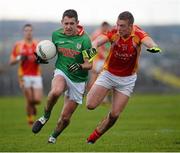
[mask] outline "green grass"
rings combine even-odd
[[[50,151],[67,152],[97,152],[127,152],[131,151],[146,152],[148,151],[153,152],[175,152],[180,151],[180,95],[133,95],[129,102],[129,103],[119,119],[113,128],[109,130],[106,134],[93,145],[89,145],[85,143],[86,139],[98,123],[107,113],[109,109],[109,105],[102,105],[93,111],[89,111],[85,108],[85,104],[79,107],[72,118],[71,123],[67,129],[62,134],[55,145],[47,144],[47,140],[55,126],[61,110],[63,102],[60,100],[53,110],[52,115],[49,121],[39,134],[35,135],[31,132],[31,128],[26,124],[25,107],[24,99],[21,97],[0,97],[0,152],[7,151],[5,152],[14,151],[32,152],[41,151],[46,152]],[[38,108],[38,117],[42,114],[45,103],[44,101]]]

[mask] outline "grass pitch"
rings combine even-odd
[[[31,132],[31,128],[26,124],[25,107],[24,97],[0,97],[0,152],[6,151],[7,152],[20,152],[32,152],[30,151],[36,152],[40,151],[47,152],[49,151],[54,152],[117,152],[135,152],[133,151],[142,152],[180,152],[180,95],[133,95],[124,111],[119,119],[112,129],[111,129],[100,139],[93,145],[86,144],[86,139],[101,119],[108,113],[109,105],[102,105],[93,111],[89,111],[86,109],[84,104],[79,107],[72,117],[71,123],[67,129],[58,137],[56,144],[47,144],[47,140],[54,128],[62,107],[63,102],[61,98],[54,108],[50,119],[41,132],[35,135]],[[45,99],[38,108],[38,118],[43,112],[43,108],[45,104]]]

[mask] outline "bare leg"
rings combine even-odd
[[[89,92],[87,96],[86,107],[89,109],[95,109],[100,103],[101,105],[101,103],[108,92],[110,90],[102,86],[94,84]]]
[[[78,105],[78,103],[77,103],[72,100],[71,100],[66,96],[65,95],[65,100],[64,105],[62,110],[61,115],[59,119],[56,127],[53,134],[51,135],[55,138],[57,138],[58,134],[59,136],[61,132],[69,125],[70,121],[70,119],[72,115],[76,109]]]
[[[121,112],[122,112],[128,101],[128,96],[125,95],[117,91],[114,91],[113,97],[113,101],[112,106],[110,113],[106,116],[104,120],[102,120],[102,122],[98,125],[97,129],[101,134],[105,133],[108,129],[112,127],[118,118]]]
[[[43,92],[42,88],[33,88],[33,103],[36,104],[40,104],[41,100],[43,96]]]
[[[128,102],[129,97],[115,90],[113,92],[113,98],[112,107],[110,112],[99,124],[91,135],[89,136],[88,141],[89,142],[93,143],[103,134],[114,125],[114,124],[118,118],[120,114],[123,110]]]
[[[37,110],[36,105],[39,105],[41,103],[42,95],[43,95],[42,88],[33,88],[31,89],[32,91],[32,98],[31,96],[32,101],[31,104],[33,108],[33,114],[36,115],[37,114]]]
[[[56,104],[57,100],[62,93],[64,91],[65,91],[66,86],[66,82],[64,78],[65,77],[63,77],[59,75],[57,75],[57,77],[56,75],[52,81],[51,91],[49,92],[48,97],[47,103],[45,107],[45,111],[47,112],[51,112],[52,109],[55,104]]]
[[[27,116],[28,124],[31,125],[33,124],[34,120],[35,117],[34,117],[36,114],[36,109],[33,103],[33,93],[32,88],[25,88],[23,89],[26,100],[27,101],[26,106]]]
[[[66,88],[66,82],[63,76],[59,75],[57,75],[57,77],[56,75],[52,81],[51,91],[49,92],[48,99],[46,106],[45,105],[44,115],[35,122],[32,128],[32,132],[34,133],[38,133],[42,128],[48,120],[50,117],[50,115],[54,105],[56,104],[58,98],[61,94]]]

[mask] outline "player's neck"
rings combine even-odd
[[[24,38],[24,41],[28,44],[32,44],[33,40],[34,39],[28,39]]]
[[[74,33],[71,35],[74,36],[78,35],[79,32],[78,29],[79,28],[75,29]]]

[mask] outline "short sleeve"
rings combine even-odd
[[[144,38],[148,36],[148,34],[143,30],[139,27],[135,25],[134,27],[135,35],[137,35],[139,37],[140,41]]]
[[[92,47],[91,41],[88,35],[85,35],[85,37],[83,43],[83,49],[82,47],[83,50],[88,49]]]
[[[108,38],[110,42],[112,42],[116,40],[118,38],[117,29],[114,27],[112,30],[107,32],[107,34],[105,34]]]
[[[53,32],[52,35],[52,41],[55,45],[55,32]]]
[[[11,52],[11,56],[12,58],[16,58],[18,56],[19,52],[18,47],[19,47],[18,43],[16,43],[13,48]]]

